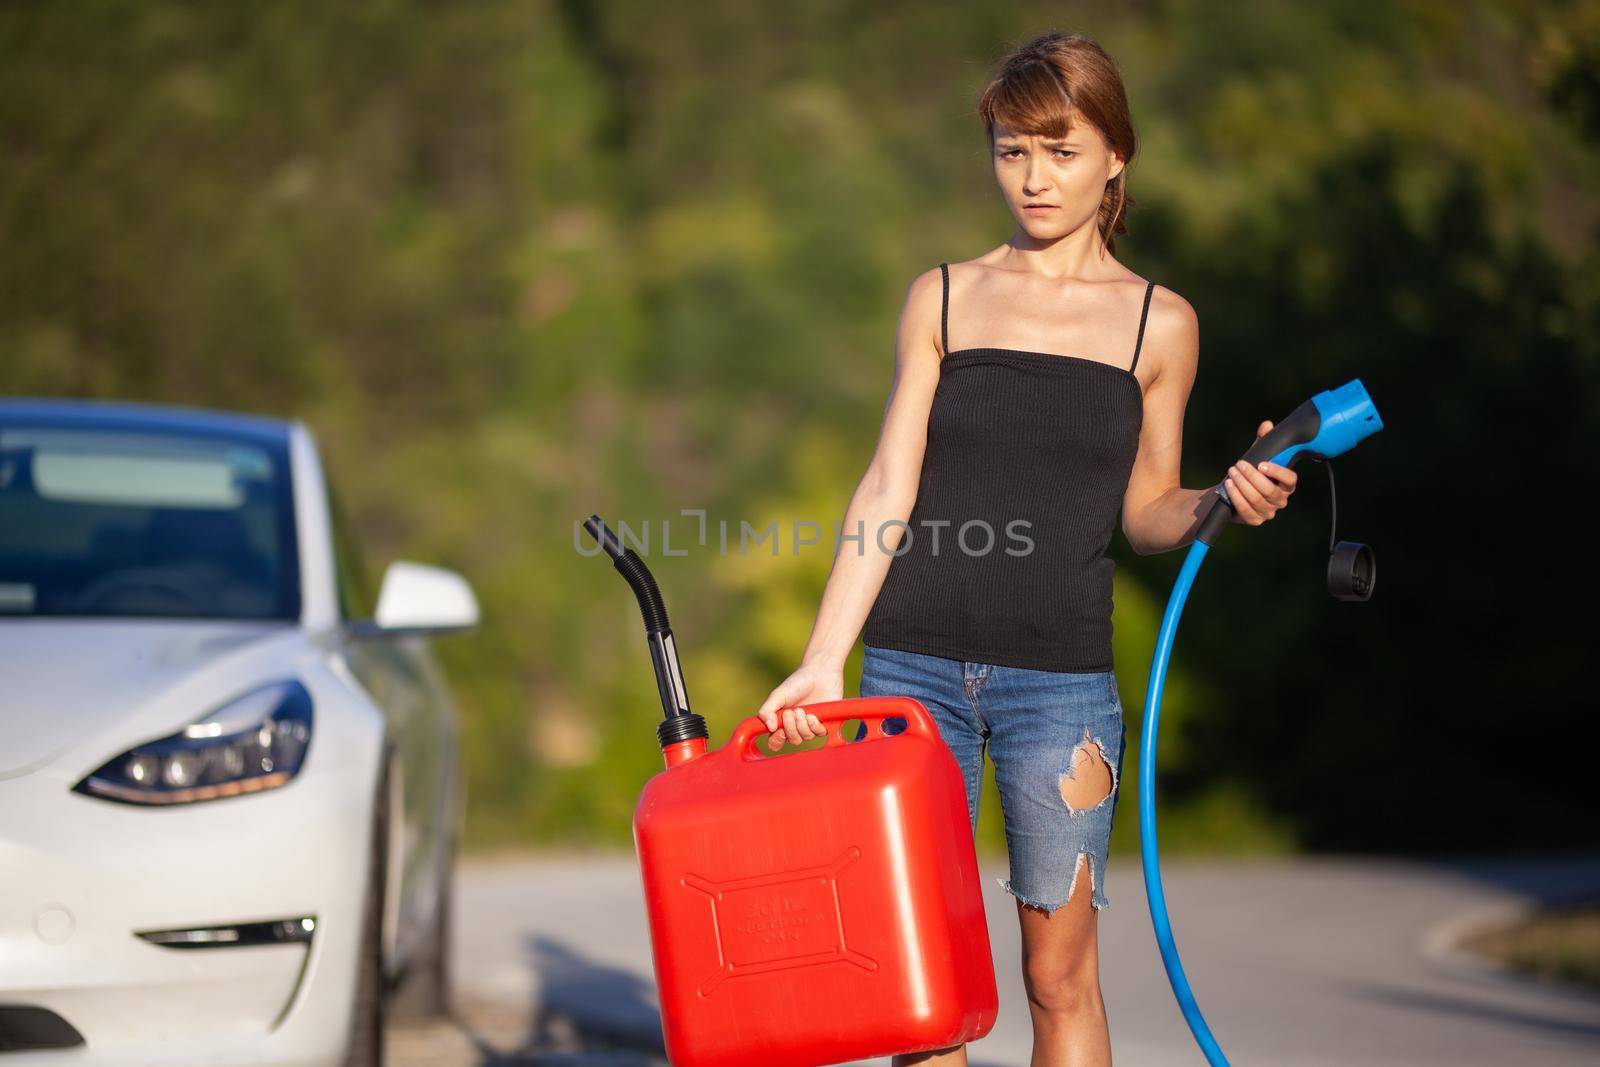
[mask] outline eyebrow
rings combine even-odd
[[[1063,140],[1047,140],[1042,142],[1046,147],[1055,148],[1082,148],[1082,143],[1069,139]],[[1011,138],[996,138],[996,147],[1021,147],[1021,142]]]

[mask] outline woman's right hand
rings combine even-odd
[[[770,750],[776,752],[787,743],[799,744],[825,734],[825,728],[818,718],[804,709],[804,705],[843,699],[843,670],[803,663],[771,693],[756,712],[770,733],[768,744]]]

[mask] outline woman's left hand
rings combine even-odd
[[[1297,484],[1297,473],[1292,469],[1267,461],[1254,465],[1239,461],[1230,467],[1225,482],[1229,499],[1233,505],[1236,521],[1253,526],[1257,526],[1274,517],[1277,512],[1286,505]],[[1272,421],[1263,421],[1257,431],[1258,440],[1273,428]]]

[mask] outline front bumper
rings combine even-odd
[[[0,1055],[4,1067],[147,1064],[175,1067],[227,1064],[311,1065],[338,1062],[353,1003],[371,821],[372,777],[349,769],[308,767],[286,787],[259,794],[157,810],[110,803],[71,792],[72,782],[50,767],[0,785],[0,1005],[38,1006],[56,1013],[82,1035],[85,1044],[70,1050]],[[315,919],[310,941],[178,949],[149,942],[137,932],[180,930],[302,917]]]

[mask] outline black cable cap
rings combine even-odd
[[[1327,577],[1330,592],[1336,599],[1348,601],[1365,601],[1369,599],[1375,586],[1376,573],[1375,556],[1370,547],[1362,543],[1340,540],[1330,555]]]

